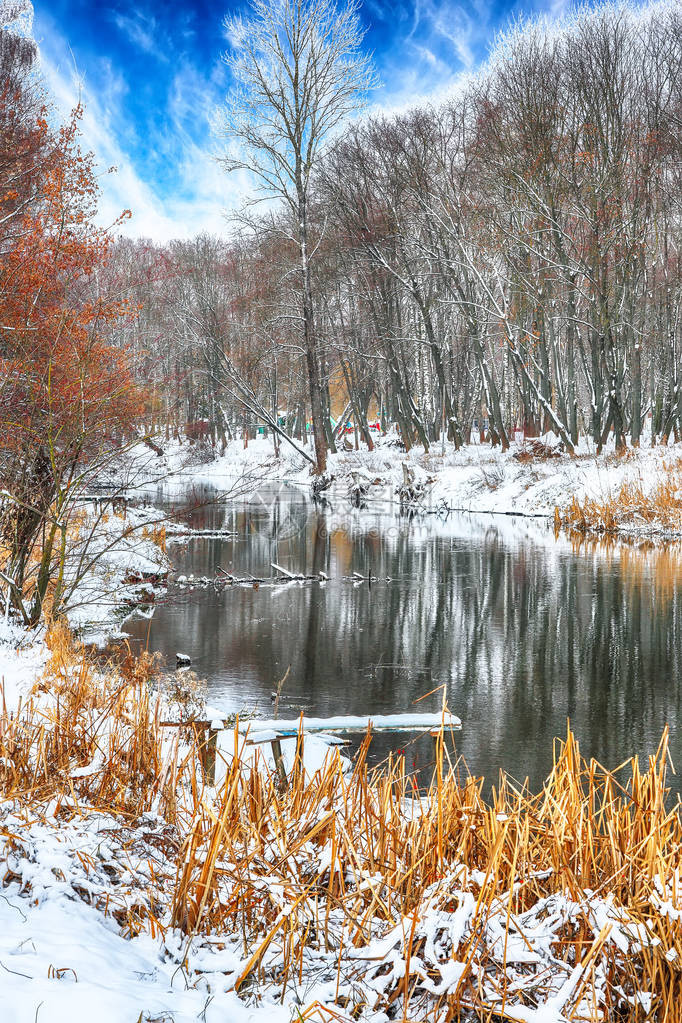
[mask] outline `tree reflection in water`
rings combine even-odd
[[[345,502],[316,507],[293,487],[268,488],[240,505],[203,507],[187,515],[200,528],[233,527],[239,535],[235,540],[205,539],[170,548],[179,573],[213,577],[218,565],[237,575],[271,575],[271,561],[304,573],[325,572],[331,580],[324,584],[172,592],[151,623],[129,622],[130,634],[163,653],[171,665],[177,649],[189,651],[197,671],[209,680],[211,702],[227,710],[270,710],[270,691],[291,664],[281,711],[323,714],[409,711],[419,696],[445,684],[449,706],[464,720],[457,747],[473,772],[494,781],[500,767],[536,785],[550,768],[553,737],[563,735],[569,717],[586,753],[612,767],[632,754],[654,752],[666,721],[672,726],[672,755],[682,764],[682,741],[678,729],[682,668],[680,587],[682,554],[678,548],[642,550],[597,544],[577,545],[528,520],[464,515],[405,517],[381,504],[352,511]],[[376,757],[405,746],[405,736],[378,736],[372,745]],[[408,761],[424,767],[430,757],[430,741],[423,739],[407,748]],[[423,711],[440,708],[439,690],[418,705]],[[373,576],[372,582],[352,582],[352,572]]]

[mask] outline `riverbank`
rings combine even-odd
[[[502,779],[491,801],[483,798],[481,784],[448,764],[446,744],[439,742],[433,783],[427,792],[414,791],[401,756],[379,775],[368,771],[365,744],[350,770],[333,754],[310,775],[290,770],[286,791],[264,762],[245,756],[235,733],[223,733],[218,786],[207,784],[196,734],[160,726],[172,703],[168,690],[157,690],[154,663],[148,658],[101,666],[59,630],[50,632],[41,655],[21,654],[21,706],[4,707],[0,722],[0,963],[3,973],[3,1010],[11,1023],[96,1017],[104,1021],[173,1019],[174,1023],[262,1020],[386,1023],[390,1020],[504,1019],[535,1023],[587,1020],[676,1020],[682,946],[682,897],[677,870],[682,827],[677,807],[666,807],[666,738],[644,774],[636,763],[615,775],[582,760],[572,734],[557,748],[552,775],[535,796]]]
[[[106,1023],[167,1021],[317,1023],[513,1020],[528,1023],[677,1021],[682,955],[682,894],[679,878],[680,811],[666,795],[667,733],[646,771],[635,761],[613,774],[582,758],[572,734],[557,748],[551,776],[531,794],[504,775],[493,793],[448,759],[448,744],[439,741],[432,784],[418,793],[401,755],[375,774],[368,767],[366,745],[353,762],[324,754],[306,737],[303,771],[295,771],[292,739],[284,752],[289,784],[283,791],[273,763],[228,729],[219,733],[215,784],[205,774],[204,731],[166,727],[162,721],[214,717],[199,683],[188,672],[161,677],[155,659],[125,655],[108,664],[75,644],[62,627],[36,639],[14,626],[0,626],[0,957],[4,1010],[12,1023],[97,1017]],[[150,507],[106,520],[116,538],[136,538],[125,560],[119,551],[109,565],[109,584],[135,586],[135,551],[163,563],[157,511]],[[333,499],[350,503],[348,489],[377,468],[381,447],[370,456],[337,455]],[[399,454],[384,470],[396,483],[368,481],[367,502],[398,500],[403,460]],[[502,529],[549,533],[544,524],[504,519]],[[406,463],[420,482],[430,467],[413,452]],[[200,482],[204,466],[173,478]],[[448,472],[442,471],[428,489],[445,488]],[[499,657],[511,671],[505,633]],[[656,589],[656,614],[666,596],[661,582]],[[429,521],[436,531],[447,524],[434,514]],[[565,538],[556,547],[559,558],[570,545]],[[311,484],[306,472],[297,472],[302,487]],[[497,717],[489,695],[485,712]]]
[[[582,441],[575,456],[568,456],[552,434],[536,441],[515,441],[506,453],[487,444],[472,443],[456,451],[451,444],[434,444],[428,453],[417,447],[406,453],[398,448],[395,435],[377,439],[375,450],[344,451],[329,456],[327,496],[341,499],[401,502],[425,512],[465,511],[475,513],[544,517],[583,534],[678,540],[682,535],[682,444],[631,449],[619,456],[610,445],[598,456],[586,441]],[[285,482],[307,487],[311,484],[310,465],[299,455],[282,444],[279,458],[275,458],[271,441],[260,438],[244,449],[242,442],[232,442],[222,457],[202,462],[194,445],[170,442],[161,458],[137,450],[137,456],[146,459],[149,474],[179,486],[206,483],[241,494],[253,490],[264,483]]]
[[[84,508],[77,516],[77,535],[68,548],[66,571],[67,598],[66,615],[70,627],[91,644],[104,645],[113,638],[124,639],[123,624],[131,614],[152,615],[156,599],[164,592],[171,563],[166,551],[166,525],[154,511],[127,505],[116,511],[105,501],[102,505]]]
[[[121,627],[131,613],[151,613],[157,598],[164,590],[170,567],[170,561],[166,552],[166,530],[161,518],[145,509],[123,506],[114,508],[111,500],[83,501],[75,504],[65,524],[64,549],[53,553],[43,600],[42,620],[64,617],[73,630],[90,643],[104,645],[112,638],[123,638]],[[35,589],[42,556],[42,548],[39,541],[32,550],[25,573],[24,608],[27,614],[35,597]],[[8,606],[6,589],[0,599],[0,623],[21,622],[23,615]],[[0,570],[6,567],[8,553],[0,542]]]

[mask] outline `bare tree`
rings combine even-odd
[[[255,419],[274,435],[303,440],[312,409],[319,468],[348,415],[370,448],[369,405],[385,429],[395,428],[406,448],[434,444],[444,428],[455,445],[468,442],[473,429],[507,449],[519,429],[529,438],[553,431],[571,452],[586,435],[597,448],[682,437],[682,37],[679,11],[661,2],[636,11],[624,0],[563,18],[550,30],[543,20],[512,27],[499,41],[487,65],[442,107],[360,121],[333,132],[361,95],[357,77],[371,78],[371,66],[348,41],[359,36],[355,17],[321,4],[276,0],[272,11],[253,5],[254,21],[228,23],[233,44],[244,51],[232,59],[239,91],[224,118],[237,149],[226,165],[254,170],[264,198],[276,199],[261,217],[244,209],[248,230],[220,243],[190,242],[138,253],[136,302],[145,306],[119,333],[137,351],[136,367],[151,394],[149,414],[153,429],[209,426],[211,439],[254,433]],[[326,59],[313,22],[322,17],[322,39],[330,42],[329,11],[345,26]],[[331,402],[345,410],[334,434],[328,425]]]
[[[262,198],[282,199],[291,213],[292,233],[300,256],[300,313],[310,393],[317,473],[326,470],[327,447],[322,396],[319,337],[316,330],[311,277],[311,250],[309,224],[310,177],[321,155],[323,142],[353,110],[358,109],[368,91],[377,84],[371,57],[360,50],[363,37],[356,0],[339,9],[333,0],[250,0],[250,17],[228,16],[224,22],[233,48],[225,58],[237,86],[225,105],[223,130],[238,152],[223,159],[227,170],[246,169],[258,178]]]

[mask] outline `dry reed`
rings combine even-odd
[[[271,984],[280,993],[323,963],[339,965],[332,1006],[355,1020],[372,1011],[403,1019],[533,1019],[532,1008],[548,1004],[572,1020],[644,1020],[678,1020],[682,947],[682,889],[679,882],[680,816],[666,804],[667,733],[644,774],[635,759],[615,774],[582,759],[572,732],[557,745],[554,769],[538,796],[516,788],[503,776],[490,801],[483,797],[482,782],[451,768],[441,743],[433,785],[425,794],[414,793],[402,757],[381,773],[368,771],[366,741],[348,778],[337,758],[312,785],[295,777],[287,793],[264,771],[244,771],[238,755],[230,762],[216,807],[196,806],[192,830],[186,839],[173,902],[172,922],[190,932],[241,933],[249,957],[234,986]]]
[[[118,817],[127,828],[150,810],[170,830],[153,902],[116,909],[126,934],[145,928],[165,935],[214,935],[216,940],[240,941],[242,960],[228,981],[244,998],[257,998],[265,989],[300,1006],[300,1020],[573,1020],[676,1023],[680,1019],[682,946],[681,822],[677,806],[670,806],[666,789],[667,731],[644,772],[635,758],[615,772],[583,759],[573,733],[556,744],[553,771],[536,795],[502,777],[488,799],[481,781],[450,761],[444,736],[438,740],[433,781],[427,791],[417,791],[400,756],[378,772],[368,769],[369,735],[348,771],[335,751],[315,778],[293,771],[286,792],[262,762],[244,757],[244,736],[235,729],[218,789],[203,785],[197,739],[164,738],[148,685],[150,663],[133,659],[103,673],[57,629],[51,633],[52,659],[37,690],[16,714],[0,714],[0,794],[15,807],[37,807],[60,799]]]
[[[160,787],[164,772],[158,708],[150,697],[149,678],[154,669],[154,658],[126,656],[118,666],[101,670],[82,649],[75,647],[67,626],[61,621],[49,628],[46,639],[51,655],[43,675],[38,679],[25,703],[9,714],[0,698],[0,794],[6,799],[44,801],[69,792],[93,807],[134,817],[150,809],[163,793],[169,815],[175,805],[175,794],[166,786],[162,793]]]
[[[682,532],[682,481],[679,464],[665,466],[665,473],[651,490],[646,490],[641,481],[629,481],[622,484],[618,491],[600,499],[585,497],[582,502],[574,496],[569,506],[563,509],[555,508],[554,522],[557,529],[563,527],[580,534],[595,533],[610,536],[633,528],[652,527],[676,534]]]

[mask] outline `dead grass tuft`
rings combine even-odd
[[[563,527],[580,534],[616,535],[630,527],[655,527],[679,534],[682,530],[682,477],[678,466],[670,466],[652,490],[646,491],[641,482],[625,482],[617,492],[603,499],[586,498],[581,502],[574,496],[569,506],[562,510],[555,508],[555,527]]]
[[[66,626],[60,622],[53,624],[46,635],[51,657],[26,702],[14,713],[3,712],[0,716],[0,792],[5,799],[42,802],[65,797],[108,812],[137,816],[151,808],[162,796],[172,817],[175,804],[175,790],[164,786],[164,770],[158,708],[151,698],[149,680],[155,669],[154,658],[128,658],[121,666],[102,671],[79,645],[75,644]]]
[[[165,524],[154,524],[150,527],[144,526],[142,530],[142,537],[151,541],[165,553],[167,553],[167,543],[166,528]]]
[[[553,772],[538,795],[517,789],[503,775],[490,803],[482,796],[482,782],[452,768],[440,741],[434,782],[426,794],[413,791],[401,757],[383,774],[368,771],[366,741],[348,779],[336,759],[312,785],[295,776],[286,794],[264,772],[243,772],[238,756],[230,763],[216,808],[196,805],[179,866],[172,913],[173,924],[188,932],[241,933],[250,957],[235,985],[270,985],[282,993],[289,982],[305,973],[311,954],[346,963],[335,1003],[350,1018],[360,1018],[365,1009],[404,1019],[518,1019],[514,1012],[552,999],[570,974],[577,978],[556,1007],[572,1020],[644,1020],[633,992],[651,992],[659,1021],[677,1021],[682,943],[680,917],[659,913],[660,900],[670,891],[676,907],[682,896],[678,878],[681,831],[678,810],[666,808],[667,733],[644,774],[636,760],[616,774],[583,759],[571,731],[557,747]],[[532,928],[545,928],[552,947],[548,961],[542,963],[529,942]],[[614,907],[611,918],[592,909],[597,897]],[[269,971],[265,962],[277,948],[278,973]],[[387,944],[375,938],[393,934]]]

